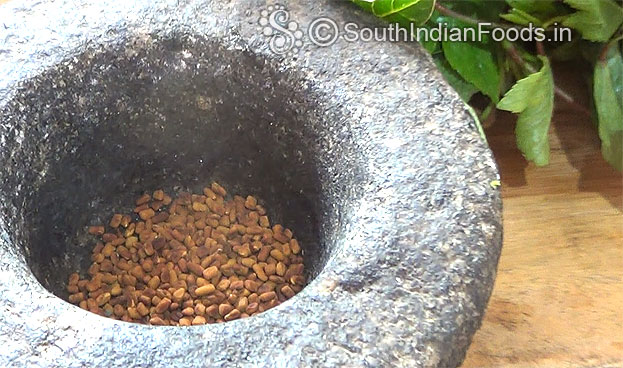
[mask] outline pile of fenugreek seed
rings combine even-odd
[[[174,325],[185,326],[228,321],[251,316],[271,308],[292,297],[304,287],[302,250],[291,231],[278,224],[271,226],[265,210],[253,196],[244,197],[236,196],[227,201],[225,189],[216,182],[203,190],[203,195],[181,193],[174,200],[159,189],[151,195],[145,194],[136,200],[135,215],[114,214],[108,226],[91,226],[88,232],[101,238],[92,252],[92,264],[88,270],[89,279],[80,279],[78,272],[70,275],[68,285],[69,301],[89,311],[120,320],[158,325]]]

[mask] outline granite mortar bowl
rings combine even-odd
[[[116,2],[56,2],[22,3],[17,0],[0,8],[0,38],[5,40],[0,57],[0,330],[2,366],[362,366],[447,367],[459,365],[481,320],[493,283],[501,245],[500,196],[491,183],[499,178],[491,154],[464,105],[443,80],[424,51],[410,44],[350,43],[341,40],[327,49],[308,43],[295,53],[276,55],[267,48],[268,41],[257,28],[257,17],[266,4],[260,1],[214,1],[158,2],[119,7]],[[67,303],[66,284],[69,273],[87,269],[93,240],[86,237],[86,225],[106,222],[113,212],[122,210],[144,191],[189,189],[195,191],[215,179],[232,193],[255,194],[263,201],[272,219],[292,228],[303,245],[309,285],[291,300],[258,316],[222,324],[183,328],[138,325],[100,317]],[[328,15],[341,24],[351,20],[374,25],[374,21],[346,4],[305,0],[287,5],[289,15],[304,27],[317,15]]]

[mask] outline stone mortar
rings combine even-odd
[[[265,0],[131,2],[71,0],[26,2],[13,0],[0,7],[0,361],[0,366],[129,367],[149,366],[226,367],[450,367],[459,365],[480,322],[493,285],[502,239],[500,193],[490,184],[499,177],[491,154],[459,96],[445,83],[426,52],[412,43],[338,41],[332,47],[316,47],[306,37],[298,53],[275,55],[257,23]],[[310,283],[300,294],[283,304],[257,316],[227,323],[192,327],[157,327],[122,322],[94,315],[64,301],[67,274],[87,265],[92,240],[84,239],[85,227],[104,219],[143,190],[197,188],[215,178],[235,193],[254,193],[264,201],[274,219],[293,229],[303,243]],[[290,16],[305,30],[316,16],[329,16],[339,24],[379,25],[348,2],[308,0],[287,3]]]

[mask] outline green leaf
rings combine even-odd
[[[605,160],[619,171],[623,171],[623,97],[621,89],[623,70],[623,59],[619,50],[616,44],[611,47],[607,56],[606,60],[598,62],[595,67],[593,93],[595,106],[597,111],[599,136],[602,143],[602,154]]]
[[[612,0],[565,0],[563,1],[578,11],[576,11],[563,21],[563,25],[576,29],[582,34],[583,38],[588,40],[604,42],[609,39],[623,22],[623,9]]]
[[[501,18],[513,23],[521,25],[527,25],[530,23],[537,25],[541,25],[541,20],[531,15],[530,14],[519,9],[514,8],[507,14],[500,15]]]
[[[515,131],[516,135],[517,145],[527,159],[539,166],[547,165],[549,161],[549,151],[548,132],[552,116],[554,97],[554,86],[552,72],[547,58],[539,56],[543,64],[542,68],[538,72],[531,74],[527,77],[520,80],[511,88],[497,106],[500,109],[520,114]]]
[[[422,25],[430,18],[435,4],[435,0],[375,0],[371,1],[361,0],[353,0],[353,2],[362,8],[391,23],[399,23],[405,27],[412,23],[418,25]]]
[[[458,93],[464,102],[468,102],[470,99],[478,90],[474,85],[464,80],[450,65],[442,56],[433,58],[435,63],[446,80]]]
[[[517,10],[522,13],[531,15],[533,17],[540,19],[541,21],[554,15],[562,15],[565,10],[563,6],[556,1],[552,0],[505,0],[513,10]]]
[[[462,77],[467,81],[471,83],[496,103],[499,101],[499,93],[500,75],[497,64],[495,51],[491,44],[480,42],[458,42],[444,41],[442,44],[444,54],[449,63],[458,73]]]

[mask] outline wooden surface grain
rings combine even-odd
[[[514,120],[510,115],[500,114],[493,127],[487,130],[488,139],[501,169],[504,206],[504,244],[495,286],[481,329],[476,334],[462,368],[487,367],[623,367],[623,188],[621,175],[609,167],[600,156],[598,139],[592,122],[575,107],[559,102],[551,131],[551,164],[544,168],[537,168],[525,162],[516,148],[513,134]],[[585,89],[571,68],[556,70],[562,77],[556,79],[582,101],[586,101]],[[0,0],[1,5],[9,0]]]
[[[514,118],[503,113],[487,132],[489,142],[498,162],[501,173],[504,210],[504,245],[494,289],[481,329],[477,332],[462,367],[623,367],[623,186],[621,174],[609,167],[601,157],[599,140],[592,121],[575,107],[557,101],[558,105],[551,130],[551,163],[548,167],[537,168],[523,160],[514,143]],[[557,69],[558,82],[584,102],[587,98],[582,80],[575,75],[573,65]]]

